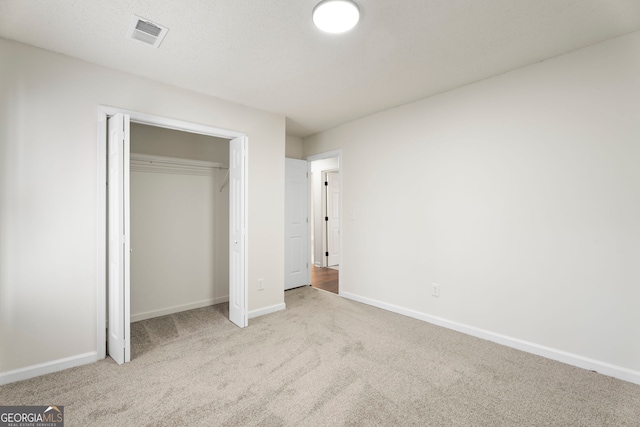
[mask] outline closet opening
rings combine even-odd
[[[156,338],[169,337],[179,333],[180,329],[193,330],[195,320],[207,317],[205,308],[213,307],[220,317],[242,328],[248,325],[247,307],[246,216],[247,137],[239,132],[100,105],[98,125],[98,212],[97,349],[98,357],[103,358],[108,354],[120,365],[131,360],[131,322],[159,319]],[[148,344],[155,332],[143,331],[135,326],[144,343]],[[173,328],[166,323],[173,319]]]
[[[130,212],[131,234],[130,268],[131,358],[135,358],[170,340],[176,340],[217,323],[228,321],[229,281],[229,139],[174,130],[131,122],[130,127]]]

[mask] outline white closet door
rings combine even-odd
[[[108,299],[109,303],[108,312],[108,353],[119,364],[130,362],[130,248],[130,237],[129,228],[130,222],[129,199],[129,116],[124,114],[116,114],[108,120],[108,260]]]
[[[245,212],[245,178],[246,156],[246,137],[238,137],[230,141],[230,171],[229,175],[230,203],[230,273],[229,317],[232,322],[242,328],[248,325],[246,289],[246,264],[245,255],[246,235]]]

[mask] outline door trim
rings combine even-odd
[[[96,310],[97,314],[96,333],[97,339],[96,346],[98,359],[104,359],[106,355],[106,299],[107,237],[107,214],[106,210],[107,194],[106,184],[107,180],[106,171],[107,159],[107,121],[108,117],[118,113],[129,114],[131,122],[182,131],[230,139],[241,137],[248,141],[246,134],[241,132],[164,117],[111,106],[99,105],[98,110],[97,167],[97,234],[96,261],[97,281]],[[247,296],[248,246],[245,240],[244,253],[244,291]],[[245,186],[245,197],[242,201],[245,205],[245,216],[244,220],[246,233],[246,208],[247,204],[246,197],[247,191],[248,163],[246,163],[244,176]],[[245,299],[244,313],[248,315],[247,305],[247,299]]]

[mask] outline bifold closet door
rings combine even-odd
[[[245,195],[246,137],[239,137],[230,141],[229,187],[230,193],[230,259],[229,278],[230,282],[229,297],[229,318],[233,323],[242,328],[248,326],[248,315],[246,307],[246,263],[245,256],[246,234],[245,211]]]
[[[129,170],[129,115],[119,113],[108,119],[108,175],[107,179],[108,185],[107,199],[108,213],[108,353],[119,365],[130,361],[130,249]]]

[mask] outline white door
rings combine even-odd
[[[129,298],[130,284],[130,246],[129,219],[130,215],[129,206],[129,116],[125,114],[117,114],[108,119],[108,252],[108,301],[109,307],[108,314],[108,353],[119,364],[130,362],[130,302]]]
[[[327,191],[327,201],[326,205],[327,213],[326,218],[327,232],[327,266],[336,266],[340,264],[340,209],[339,202],[340,198],[339,171],[326,172],[326,180],[327,184],[325,187]]]
[[[309,284],[309,233],[308,166],[308,161],[286,158],[285,163],[285,286],[285,290]]]
[[[229,278],[230,282],[229,297],[229,318],[233,323],[242,328],[248,326],[246,290],[246,270],[245,249],[246,241],[245,206],[245,179],[246,157],[246,137],[238,137],[230,141],[230,172],[229,176],[230,200],[230,265]]]

